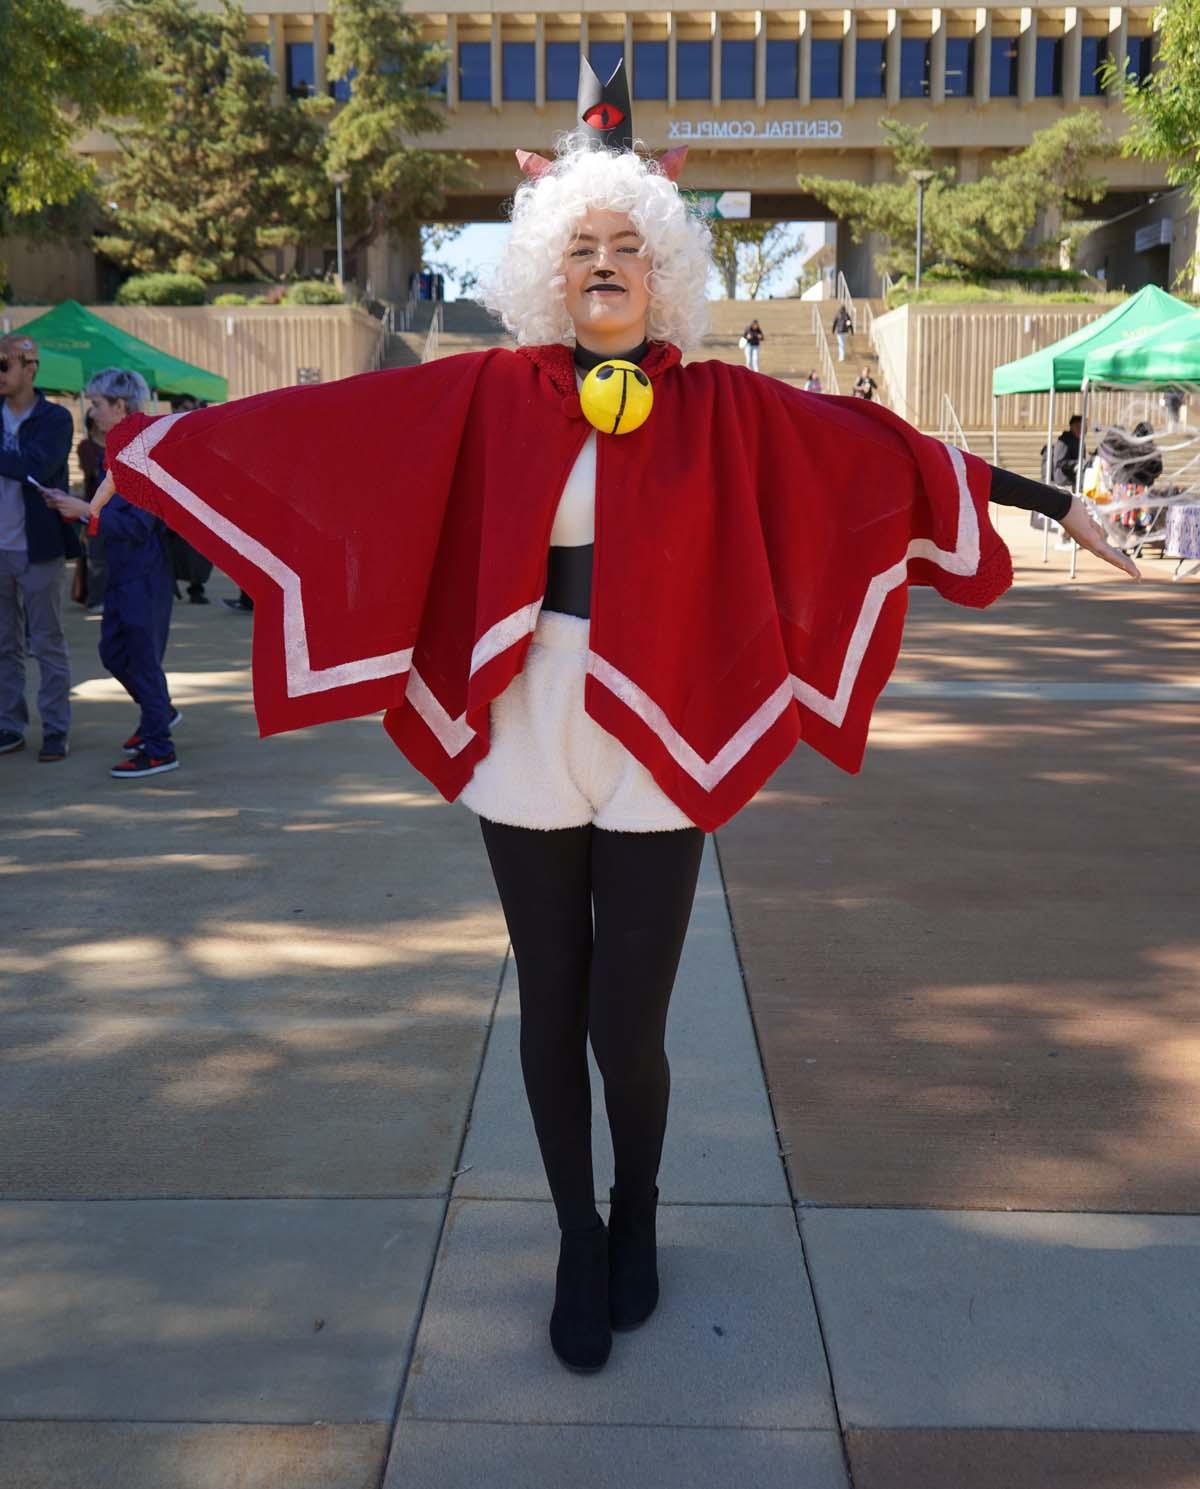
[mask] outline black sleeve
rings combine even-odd
[[[998,503],[1040,513],[1059,522],[1069,511],[1073,499],[1071,493],[998,467],[989,466],[992,472],[990,499]]]

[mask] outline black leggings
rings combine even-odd
[[[667,1010],[695,892],[704,834],[697,828],[648,833],[611,832],[589,826],[546,831],[480,821],[513,947],[520,987],[522,1069],[533,1120],[560,1226],[565,1230],[590,1227],[596,1217],[591,1142],[591,1098],[586,1049],[589,1036],[603,1082],[614,1153],[616,1185],[632,1196],[649,1195],[656,1182],[666,1125],[670,1079],[664,1041]]]

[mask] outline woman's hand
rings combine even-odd
[[[1077,496],[1073,496],[1070,509],[1060,523],[1063,529],[1078,545],[1121,570],[1131,578],[1141,579],[1140,570],[1129,556],[1107,542],[1102,529],[1089,512],[1085,503]]]
[[[90,518],[91,510],[88,503],[61,490],[55,489],[43,489],[43,497],[47,504],[61,516],[69,520],[79,520],[86,521]]]
[[[112,472],[107,472],[104,479],[91,501],[89,511],[90,516],[98,518],[104,507],[116,493]]]

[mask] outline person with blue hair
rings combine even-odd
[[[95,518],[88,504],[62,491],[52,491],[46,497],[63,517],[90,519],[103,539],[109,570],[99,648],[100,661],[127,691],[141,711],[137,729],[123,744],[127,756],[109,772],[116,779],[138,779],[177,769],[178,763],[170,732],[182,719],[171,703],[162,663],[168,639],[174,591],[173,568],[167,545],[167,529],[159,518],[115,495]],[[129,414],[147,411],[152,400],[149,388],[141,374],[111,367],[94,374],[85,389],[95,427],[103,436]]]

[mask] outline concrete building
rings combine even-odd
[[[499,220],[516,180],[512,153],[517,147],[546,150],[573,121],[579,49],[605,74],[623,57],[631,80],[637,132],[654,151],[685,141],[692,147],[685,183],[693,188],[750,190],[752,216],[797,220],[825,220],[828,211],[795,185],[798,170],[868,181],[887,178],[891,165],[878,128],[881,115],[927,125],[936,160],[971,180],[995,157],[1021,147],[1068,111],[1097,109],[1118,136],[1124,120],[1119,100],[1104,95],[1095,73],[1105,57],[1126,58],[1128,70],[1144,78],[1154,64],[1153,6],[1062,6],[1058,5],[891,8],[865,3],[797,9],[746,10],[732,0],[713,9],[599,8],[568,12],[510,8],[478,9],[468,0],[442,0],[436,11],[409,10],[421,18],[425,36],[446,46],[451,59],[442,86],[448,129],[426,144],[464,153],[477,165],[477,186],[447,203],[447,220]],[[251,39],[275,71],[280,95],[331,90],[328,0],[245,0]],[[1160,167],[1115,156],[1098,164],[1111,188],[1095,215],[1115,219],[1143,207],[1167,185]],[[357,272],[381,295],[403,297],[414,260],[414,243],[381,245]],[[845,231],[837,237],[837,265],[857,295],[877,292],[872,243],[853,245]],[[103,154],[113,143],[93,135],[84,147]],[[1149,275],[1164,273],[1159,253]]]

